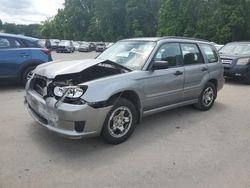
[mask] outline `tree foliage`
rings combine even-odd
[[[151,36],[155,36],[157,31],[158,13],[160,5],[160,0],[139,0],[141,1],[133,0],[65,0],[65,5],[64,9],[60,9],[55,17],[44,22],[40,31],[42,36],[48,38],[72,39],[77,40],[92,40],[115,41],[123,38],[130,37]]]
[[[194,37],[202,38],[221,43],[225,43],[230,41],[241,40],[245,40],[250,39],[250,22],[249,18],[250,12],[250,0],[182,0],[163,0],[160,10],[159,23],[158,35],[176,35]]]
[[[10,33],[23,34],[38,37],[77,40],[102,41],[115,41],[123,38],[149,36],[166,36],[170,35],[202,38],[219,43],[225,43],[237,40],[250,40],[250,0],[65,0],[64,8],[58,10],[57,15],[43,22],[41,26],[37,24],[29,25],[19,25],[7,23],[0,23],[0,30]]]

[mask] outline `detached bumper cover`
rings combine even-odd
[[[26,93],[25,102],[27,106],[28,110],[31,115],[37,122],[51,131],[52,131],[69,138],[76,139],[85,137],[96,136],[100,135],[102,128],[103,124],[108,113],[112,107],[111,106],[97,109],[93,108],[87,104],[81,105],[75,105],[63,103],[56,108],[55,105],[57,100],[53,98],[48,98],[45,100],[41,97],[34,91],[28,90]],[[84,128],[82,132],[78,132],[76,128],[76,124],[80,122],[84,122]]]

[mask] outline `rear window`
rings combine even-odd
[[[188,43],[183,43],[182,45],[181,43],[181,48],[183,57],[184,65],[190,65],[199,64],[203,64],[204,62],[203,57],[197,45],[196,44]]]
[[[201,44],[201,48],[202,48],[209,62],[209,63],[213,63],[218,62],[218,57],[216,52],[212,46],[207,44]]]

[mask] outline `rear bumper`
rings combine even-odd
[[[45,100],[41,97],[34,91],[28,90],[26,93],[25,101],[28,111],[35,121],[36,121],[44,127],[51,131],[61,135],[65,137],[73,139],[77,139],[85,137],[96,136],[100,135],[102,128],[104,122],[107,115],[111,108],[112,107],[106,107],[97,109],[93,108],[87,104],[81,105],[74,105],[63,103],[57,107],[55,107],[57,100],[53,98],[49,98]]]

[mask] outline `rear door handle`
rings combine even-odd
[[[204,72],[208,71],[208,68],[207,67],[203,67],[202,70]]]
[[[183,75],[183,72],[179,71],[176,71],[174,74],[174,75],[179,76],[179,75]]]

